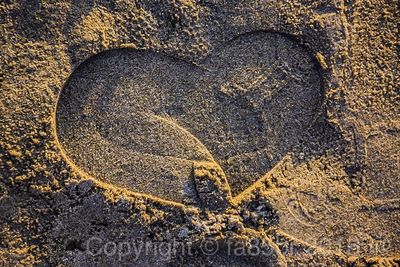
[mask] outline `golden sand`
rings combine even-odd
[[[400,183],[399,174],[400,121],[399,116],[399,9],[397,1],[186,1],[3,1],[0,5],[1,66],[0,81],[0,266],[399,266]],[[156,249],[158,245],[178,242],[179,252],[162,253]],[[131,246],[137,243],[150,245],[151,250],[137,254]]]

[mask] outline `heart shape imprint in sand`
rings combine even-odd
[[[222,190],[226,196],[238,194],[265,174],[287,154],[305,130],[320,113],[323,100],[322,84],[318,66],[313,58],[302,46],[285,36],[277,33],[257,32],[242,35],[228,42],[197,65],[159,53],[129,49],[120,49],[103,52],[82,63],[71,75],[61,93],[57,104],[56,125],[58,139],[67,156],[73,164],[92,177],[114,185],[127,188],[132,191],[186,204],[196,204],[197,199],[207,198],[207,194],[213,194],[210,184]]]

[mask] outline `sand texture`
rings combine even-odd
[[[307,1],[137,0],[106,1],[3,1],[0,5],[0,42],[1,46],[0,99],[0,266],[400,266],[400,95],[399,36],[400,14],[398,1]]]

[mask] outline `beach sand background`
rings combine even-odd
[[[186,1],[60,1],[56,3],[37,1],[3,1],[0,5],[1,22],[0,175],[0,265],[9,266],[368,266],[396,266],[400,264],[399,123],[399,7],[397,1]],[[249,250],[254,240],[264,243],[263,254],[231,254],[230,242]],[[190,251],[162,254],[156,247],[173,241],[182,247],[190,246]],[[146,254],[126,253],[127,245],[139,240],[153,247]],[[208,240],[216,251],[207,251]]]

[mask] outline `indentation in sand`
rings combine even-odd
[[[59,97],[56,116],[56,123],[58,138],[68,157],[82,170],[95,178],[133,191],[187,204],[196,204],[197,199],[202,197],[196,189],[196,173],[205,173],[204,168],[210,168],[209,173],[219,173],[215,184],[225,193],[214,194],[218,197],[230,197],[230,192],[237,194],[263,176],[287,154],[305,130],[320,113],[323,100],[322,85],[318,67],[310,54],[301,46],[289,38],[277,33],[258,32],[243,35],[229,42],[198,65],[153,52],[122,49],[103,52],[89,59],[78,67],[70,77]],[[208,201],[213,201],[201,194]]]

